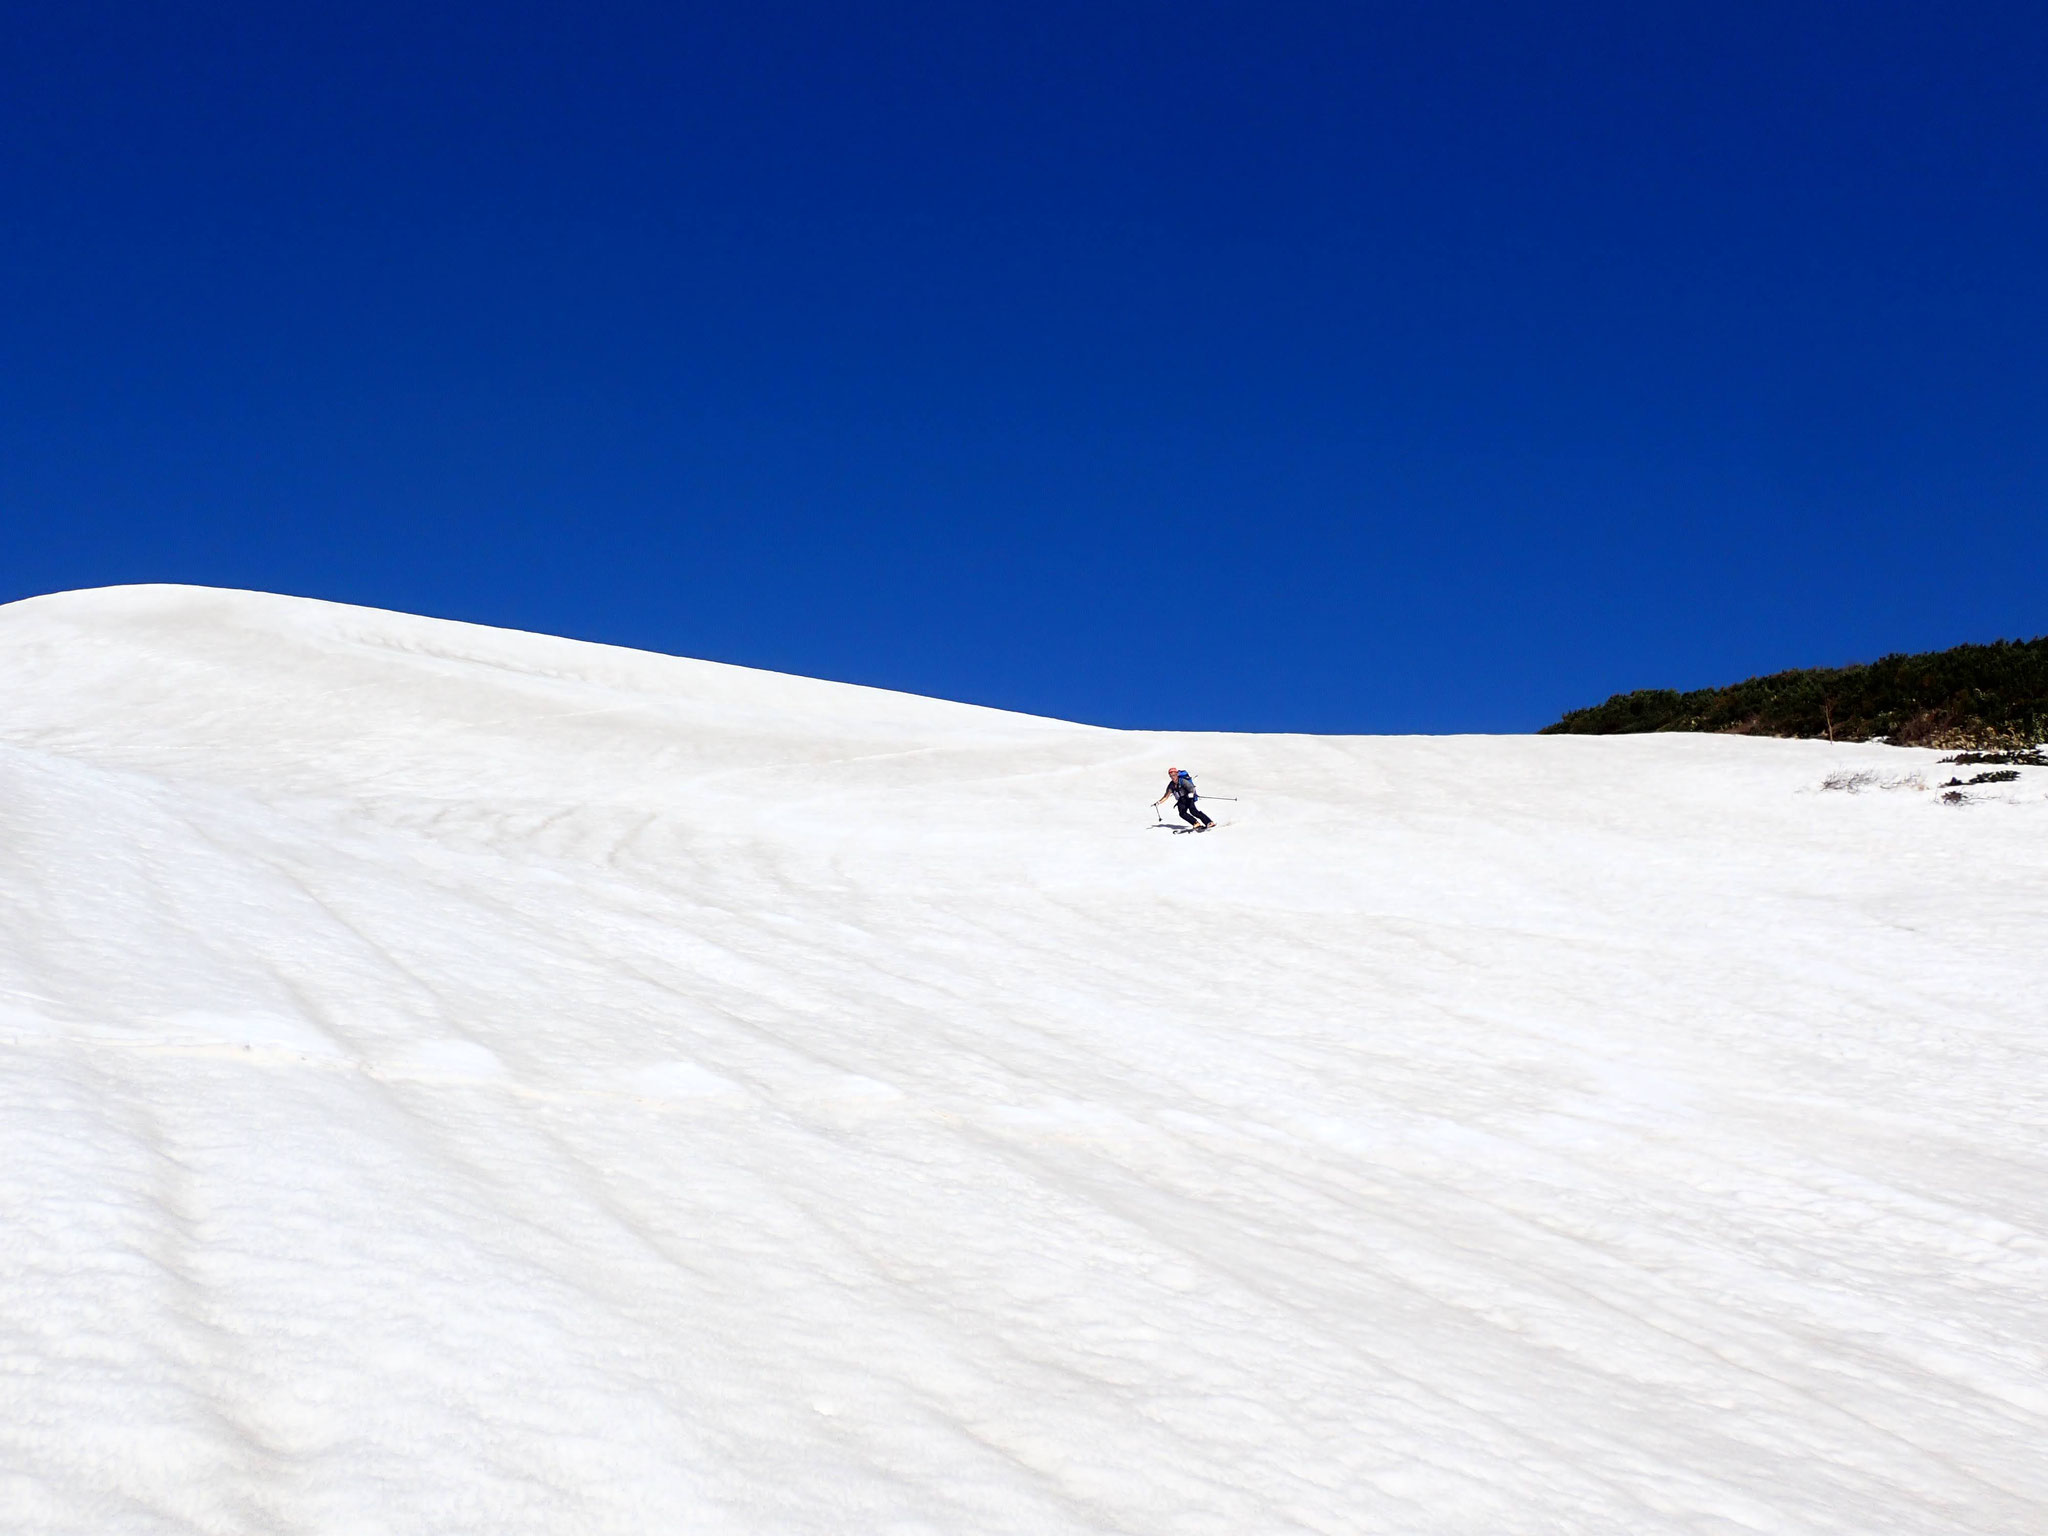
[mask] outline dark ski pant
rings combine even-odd
[[[1208,826],[1213,824],[1210,817],[1198,809],[1193,798],[1176,800],[1176,807],[1180,817],[1191,826]]]

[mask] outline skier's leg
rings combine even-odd
[[[1191,827],[1198,826],[1208,819],[1195,809],[1192,802],[1185,800],[1177,800],[1177,810],[1182,819]]]
[[[1198,818],[1203,828],[1213,825],[1211,818],[1196,806],[1191,806],[1194,816]]]

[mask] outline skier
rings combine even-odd
[[[1213,825],[1211,818],[1197,807],[1198,794],[1192,776],[1185,770],[1169,768],[1166,792],[1155,802],[1155,808],[1171,795],[1175,799],[1177,812],[1192,830],[1203,831]]]

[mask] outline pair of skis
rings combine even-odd
[[[1205,831],[1229,825],[1229,822],[1209,821],[1201,825],[1176,824],[1156,817],[1155,827],[1165,829],[1176,834],[1182,834]],[[1236,797],[1213,796],[1205,798],[1234,801]]]

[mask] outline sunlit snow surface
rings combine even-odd
[[[1322,738],[1122,734],[802,679],[308,602],[165,587],[44,598],[0,610],[0,1520],[7,1532],[515,1533],[2048,1532],[2048,770],[1944,806],[1933,753],[1724,738]],[[1193,767],[1231,825],[1208,837],[1156,831],[1149,806],[1169,762]],[[1857,769],[1904,785],[1822,789]]]

